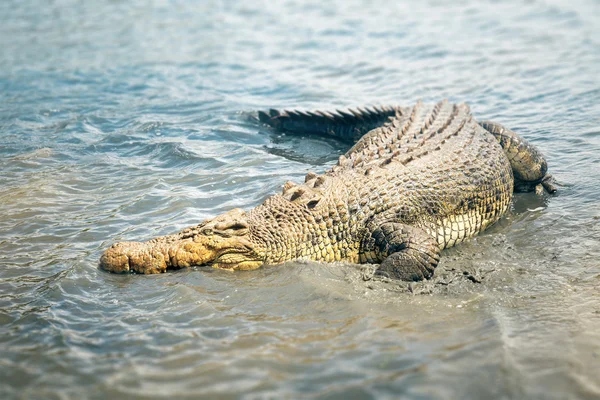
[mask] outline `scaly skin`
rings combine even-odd
[[[517,177],[518,189],[531,191],[544,182],[548,191],[554,191],[546,175],[547,166],[543,156],[522,138],[500,125],[489,122],[478,124],[472,117],[466,104],[453,105],[443,101],[432,107],[420,104],[407,108],[383,108],[331,113],[276,112],[260,113],[260,119],[270,125],[292,132],[330,134],[345,140],[358,140],[332,169],[321,175],[309,173],[303,184],[286,183],[282,194],[273,195],[262,204],[247,212],[236,209],[176,234],[157,238],[144,243],[128,242],[114,244],[101,256],[100,267],[111,272],[159,273],[171,269],[203,265],[232,270],[255,269],[264,264],[277,264],[296,259],[331,262],[380,263],[378,273],[397,279],[418,280],[431,277],[439,259],[440,250],[454,245],[481,232],[494,223],[505,213],[511,201],[515,183],[513,171]]]

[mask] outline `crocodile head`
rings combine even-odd
[[[168,269],[174,269],[193,266],[210,266],[216,268],[235,270],[246,270],[258,268],[263,264],[266,252],[260,242],[253,239],[246,213],[240,209],[234,209],[213,219],[207,221],[197,226],[186,229],[178,234],[156,238],[146,242],[123,242],[115,244],[105,251],[100,260],[100,268],[112,272],[134,272],[150,274],[164,272]]]

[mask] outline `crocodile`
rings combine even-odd
[[[100,268],[112,272],[160,273],[168,270],[194,266],[206,266],[229,270],[252,270],[264,265],[274,265],[296,260],[377,264],[376,274],[393,279],[416,281],[431,278],[440,258],[440,252],[480,233],[499,220],[507,211],[515,191],[556,192],[544,156],[532,145],[513,131],[495,122],[475,121],[467,104],[453,104],[445,100],[429,106],[420,102],[410,107],[386,106],[327,111],[280,111],[258,112],[258,120],[277,130],[306,135],[330,135],[353,145],[332,168],[320,175],[309,171],[303,183],[285,182],[282,193],[270,196],[263,203],[248,211],[237,208],[175,234],[155,238],[145,242],[122,242],[114,244],[104,252],[99,263]]]

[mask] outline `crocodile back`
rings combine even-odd
[[[503,150],[496,140],[472,118],[469,108],[466,104],[453,104],[443,101],[432,107],[418,103],[413,107],[399,109],[395,119],[366,134],[341,160],[331,173],[342,178],[352,169],[353,175],[364,175],[366,179],[360,179],[359,198],[365,196],[372,202],[382,205],[376,214],[369,216],[369,223],[373,225],[385,222],[398,222],[421,227],[436,238],[441,248],[447,248],[479,233],[498,220],[506,211],[512,198],[513,188],[513,178],[511,166]]]
[[[275,263],[298,257],[327,261],[342,260],[354,262],[380,262],[371,250],[374,246],[371,234],[381,223],[394,222],[421,228],[435,238],[440,248],[447,248],[479,233],[498,220],[506,212],[512,197],[514,181],[510,164],[498,142],[472,118],[468,106],[463,104],[455,105],[444,101],[432,106],[418,104],[413,107],[396,109],[396,115],[383,125],[366,133],[331,169],[320,175],[308,173],[303,184],[286,183],[282,193],[271,197],[249,214],[258,238],[267,238],[268,262]]]

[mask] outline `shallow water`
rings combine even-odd
[[[591,0],[556,1],[458,2],[298,1],[258,1],[152,2],[47,2],[6,0],[0,3],[0,390],[1,398],[265,397],[380,398],[598,398],[600,394],[600,81],[600,4]],[[251,208],[279,189],[286,180],[300,180],[308,170],[323,171],[346,148],[333,140],[278,135],[252,121],[253,112],[271,107],[330,108],[368,104],[411,104],[420,99],[430,102],[443,98],[469,102],[476,117],[499,121],[527,137],[545,153],[561,190],[557,197],[518,194],[509,215],[483,235],[444,253],[436,282],[409,292],[405,285],[363,281],[354,266],[294,263],[237,274],[196,268],[157,276],[110,275],[97,269],[99,254],[115,240],[142,240],[176,231],[234,207]],[[480,283],[460,278],[462,271],[473,271]]]

